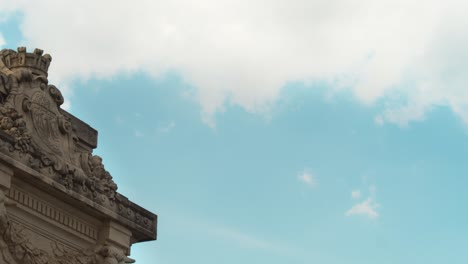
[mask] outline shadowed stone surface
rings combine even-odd
[[[156,239],[157,229],[157,216],[132,202],[117,192],[118,187],[105,167],[101,157],[92,154],[92,150],[97,147],[97,131],[79,119],[59,107],[64,101],[62,94],[55,86],[48,84],[47,73],[52,57],[37,48],[29,54],[23,46],[16,51],[7,49],[0,51],[0,263],[13,264],[113,264],[134,263],[129,257],[131,244]]]

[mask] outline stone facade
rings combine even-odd
[[[71,114],[60,108],[64,101],[62,94],[54,85],[48,84],[47,74],[52,57],[37,48],[29,54],[23,46],[16,51],[7,49],[0,51],[0,264],[121,264],[135,262],[129,257],[131,244],[156,239],[157,216],[130,201],[124,196],[117,192],[118,188],[111,175],[105,168],[101,157],[92,154],[92,150],[97,147],[97,131]]]

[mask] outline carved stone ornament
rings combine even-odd
[[[62,94],[55,86],[48,84],[47,71],[52,59],[48,54],[43,55],[43,50],[35,49],[33,53],[26,53],[26,48],[20,47],[17,52],[7,49],[0,51],[0,133],[0,149],[16,158],[67,187],[101,203],[114,205],[117,187],[111,176],[105,169],[101,157],[92,155],[91,151],[78,147],[79,139],[69,117],[59,108],[64,101]]]
[[[118,187],[104,165],[102,157],[92,154],[97,145],[97,131],[82,121],[59,107],[65,102],[59,88],[48,83],[47,73],[52,57],[39,49],[35,49],[31,54],[23,46],[16,50],[5,49],[0,51],[0,260],[0,264],[114,264],[134,263],[129,257],[131,244],[157,239],[157,216],[132,202],[117,192]],[[85,241],[84,244],[73,244],[65,238],[54,239],[50,233],[32,228],[30,223],[35,221],[21,215],[26,213],[74,235],[78,241]],[[51,209],[55,203],[62,203],[62,209]],[[52,241],[45,247],[37,241]],[[11,182],[5,183],[8,176]],[[72,218],[72,213],[78,215]],[[79,217],[80,213],[84,220]]]
[[[55,242],[51,243],[52,253],[35,248],[25,233],[18,226],[11,222],[8,216],[6,206],[16,206],[5,195],[1,189],[0,192],[0,263],[9,264],[119,264],[134,263],[135,261],[127,257],[120,251],[109,245],[96,245],[94,249],[80,250],[69,249]]]

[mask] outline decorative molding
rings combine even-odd
[[[134,260],[129,258],[120,250],[106,244],[97,244],[92,248],[85,250],[77,250],[68,248],[56,242],[51,243],[51,252],[36,248],[26,233],[22,230],[20,226],[12,222],[8,217],[6,205],[13,204],[1,189],[0,191],[0,263],[5,264],[111,264],[121,264],[134,263]],[[30,203],[30,199],[19,194],[17,197],[25,204],[34,204],[34,202]]]
[[[92,226],[61,210],[33,197],[30,195],[15,188],[11,188],[6,194],[10,199],[21,204],[34,211],[44,216],[53,221],[69,228],[94,240],[98,240],[98,231]]]

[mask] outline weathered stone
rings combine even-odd
[[[52,57],[37,48],[29,54],[23,46],[16,50],[0,50],[0,263],[13,264],[81,264],[134,263],[129,257],[130,247],[134,243],[156,239],[157,216],[135,204],[117,192],[117,185],[110,174],[105,168],[101,157],[92,154],[92,150],[97,146],[97,131],[82,121],[60,108],[64,100],[58,88],[48,84],[47,73]]]

